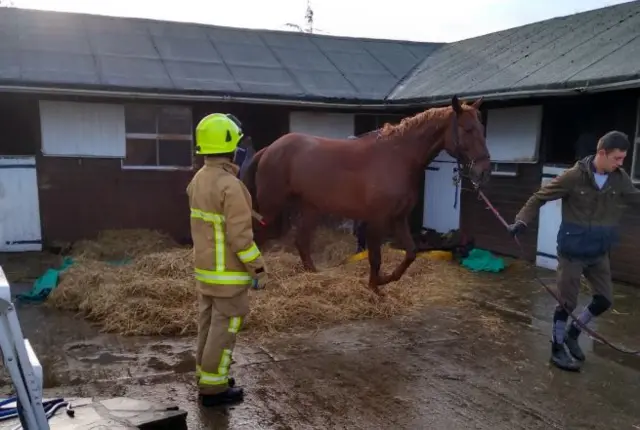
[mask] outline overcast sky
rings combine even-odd
[[[613,0],[389,0],[377,2],[370,0],[310,0],[314,14],[314,25],[318,33],[349,36],[422,41],[449,42],[473,37],[554,17],[561,16],[626,2]],[[177,1],[111,0],[13,0],[13,6],[63,11],[72,11],[110,15],[205,23],[238,27],[276,29],[285,30],[287,22],[303,26],[307,0],[181,0]]]

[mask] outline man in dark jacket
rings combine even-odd
[[[567,309],[572,311],[576,308],[581,282],[581,275],[584,274],[592,289],[592,300],[577,318],[585,325],[612,306],[612,284],[609,255],[610,250],[618,238],[617,227],[625,203],[640,203],[640,195],[622,166],[630,144],[626,135],[618,131],[611,131],[598,140],[596,155],[587,156],[535,193],[516,216],[515,223],[509,226],[510,233],[514,235],[524,231],[538,213],[541,206],[548,201],[562,199],[562,219],[557,238],[558,263],[557,274],[557,290]],[[585,357],[577,341],[581,331],[574,320],[566,329],[569,314],[558,304],[553,317],[552,349],[551,362],[562,370],[578,371]],[[571,355],[566,354],[565,344]]]

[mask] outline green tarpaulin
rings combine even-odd
[[[75,263],[71,257],[65,257],[60,267],[56,268],[50,268],[34,282],[32,289],[27,293],[15,295],[17,299],[26,301],[39,302],[44,301],[53,290],[57,287],[60,274],[62,273]],[[130,260],[126,259],[121,261],[108,262],[109,264],[116,265],[121,265],[128,264]]]
[[[501,272],[505,267],[504,260],[491,254],[489,251],[475,248],[470,251],[470,252],[468,257],[462,260],[461,264],[472,271],[477,272],[481,271],[490,272]]]
[[[19,294],[16,296],[18,300],[33,301],[44,301],[52,291],[58,285],[59,274],[63,272],[73,264],[73,259],[69,257],[65,257],[60,267],[48,269],[45,273],[34,282],[32,289],[28,292],[23,294]]]

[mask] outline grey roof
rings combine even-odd
[[[410,101],[446,100],[456,93],[460,96],[474,96],[548,89],[576,89],[598,84],[633,81],[640,78],[640,0],[614,6],[539,22],[445,45],[429,56],[389,94],[388,100]]]
[[[405,74],[442,44],[336,37],[279,31],[253,30],[195,24],[8,8],[0,8],[0,85],[50,85],[99,89],[115,89],[204,94],[235,95],[300,99],[382,100]]]

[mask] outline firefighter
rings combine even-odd
[[[196,154],[205,156],[204,165],[194,176],[187,188],[191,214],[190,218],[191,232],[194,248],[195,274],[198,297],[199,316],[196,361],[196,370],[201,403],[205,406],[214,406],[243,400],[243,389],[235,386],[235,381],[228,376],[237,334],[249,309],[248,287],[253,286],[258,289],[274,286],[270,280],[260,251],[253,240],[251,196],[245,186],[237,177],[239,167],[232,162],[237,147],[243,136],[240,122],[232,114],[213,113],[203,118],[196,127]]]

